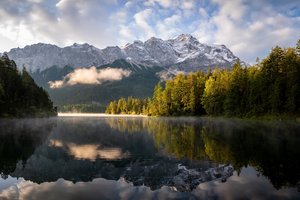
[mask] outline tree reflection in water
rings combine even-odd
[[[146,129],[153,137],[157,148],[167,153],[178,158],[188,158],[192,160],[200,160],[207,159],[219,163],[231,163],[237,171],[239,173],[243,167],[252,166],[263,175],[269,178],[275,188],[289,187],[293,187],[300,183],[300,125],[292,122],[262,122],[254,121],[232,120],[201,118],[159,118],[123,119],[109,118],[105,120],[111,127],[121,132],[139,132]]]
[[[20,162],[21,165],[25,166],[27,160],[34,152],[36,148],[42,144],[51,133],[55,122],[47,119],[33,119],[29,120],[25,119],[19,119],[17,124],[15,120],[9,120],[1,119],[0,122],[1,131],[0,132],[0,170],[2,177],[7,177],[7,173],[8,174],[12,172],[16,169],[16,164]]]

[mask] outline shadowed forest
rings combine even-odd
[[[12,59],[11,61],[5,53],[0,59],[0,117],[30,117],[37,116],[39,117],[56,115],[56,111],[47,93],[43,88],[36,85],[36,84],[24,67],[22,72],[18,71],[16,64]]]

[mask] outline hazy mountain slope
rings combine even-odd
[[[124,60],[118,60],[108,65],[102,65],[96,69],[104,69],[108,67],[115,68],[119,68],[126,69],[132,71],[131,75],[119,81],[108,81],[103,83],[99,85],[89,85],[79,84],[72,86],[66,86],[61,88],[53,89],[49,88],[48,82],[51,81],[60,80],[74,69],[70,67],[59,68],[55,66],[43,71],[39,71],[32,73],[33,78],[35,79],[37,83],[43,86],[48,92],[51,98],[56,105],[77,104],[86,104],[95,103],[100,105],[104,107],[109,101],[123,97],[131,96],[138,97],[148,97],[152,96],[154,86],[159,81],[159,77],[155,74],[163,69],[160,67],[151,67],[139,66],[130,64]]]

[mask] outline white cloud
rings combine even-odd
[[[128,153],[124,153],[118,148],[101,148],[101,146],[99,145],[90,144],[78,145],[73,143],[69,143],[67,144],[66,144],[69,150],[69,154],[73,156],[77,159],[81,160],[81,159],[85,160],[89,160],[94,161],[98,158],[101,158],[107,160],[114,160],[128,157]]]
[[[49,86],[53,89],[60,88],[66,86],[70,86],[78,84],[100,85],[101,84],[106,81],[118,81],[124,78],[124,77],[128,77],[131,73],[131,71],[117,68],[110,68],[110,67],[103,69],[96,69],[96,67],[92,67],[90,68],[82,68],[76,69],[72,72],[66,75],[63,80],[52,81],[48,82]]]
[[[202,18],[207,19],[209,16],[206,10],[202,7],[199,8],[199,13]]]
[[[243,17],[245,13],[246,7],[245,2],[244,4],[243,0],[233,0],[229,1],[219,0],[213,0],[214,3],[217,3],[220,7],[219,15],[224,17],[229,18],[233,20],[238,20],[236,21],[242,20]]]
[[[181,17],[180,15],[175,14],[171,16],[166,18],[163,20],[157,22],[156,29],[158,32],[160,37],[164,39],[169,39],[173,37],[175,36],[173,35],[179,35],[181,32],[182,31],[178,28],[177,28],[180,23],[182,18]]]
[[[220,11],[216,13],[209,21],[209,23],[215,26],[215,30],[213,31],[214,37],[212,40],[216,43],[221,43],[226,45],[238,56],[247,62],[254,63],[257,56],[264,57],[268,54],[269,50],[276,45],[285,46],[293,46],[299,36],[300,28],[300,21],[278,13],[271,5],[256,1],[246,3],[241,0],[228,1],[214,0],[220,8]]]
[[[123,25],[121,25],[120,28],[120,33],[122,40],[123,38],[122,43],[127,43],[132,40],[135,36],[130,27]]]
[[[175,9],[179,8],[185,10],[189,10],[194,8],[196,1],[194,0],[148,0],[144,2],[144,5],[148,6],[152,6],[153,7],[157,4],[166,9],[171,9],[169,8]]]
[[[184,0],[186,1],[182,1],[181,4],[181,8],[186,10],[190,10],[194,8],[195,4],[194,0]]]
[[[53,89],[59,88],[63,87],[64,83],[64,81],[60,80],[56,80],[58,81],[49,81],[49,87]]]
[[[151,16],[153,11],[149,8],[135,14],[134,17],[135,21],[137,25],[141,30],[142,31],[144,31],[146,35],[146,37],[150,38],[150,37],[155,35],[153,30],[151,26],[150,26],[148,22]]]
[[[110,13],[110,8],[116,5],[117,1],[103,0],[100,4],[98,0],[59,0],[54,6],[55,1],[36,1],[32,2],[26,1],[0,1],[0,37],[3,41],[7,38],[18,46],[22,47],[26,45],[39,42],[52,43],[62,46],[69,45],[75,42],[80,43],[87,42],[101,47],[119,43],[116,36],[118,31],[116,26],[111,26],[111,23],[119,23],[117,20],[122,18],[110,18],[115,13]],[[10,50],[6,48],[1,50]],[[16,45],[11,47],[16,47]]]
[[[168,24],[172,26],[174,26],[181,21],[181,16],[180,16],[176,14],[174,15],[170,16],[172,17],[166,17],[168,18],[164,19],[164,21],[166,24],[167,25]]]
[[[160,3],[159,4],[166,8],[169,8],[172,4],[172,0],[160,0],[156,2]]]
[[[164,186],[161,188],[156,190],[152,190],[148,187],[144,186],[134,186],[123,178],[121,178],[117,181],[113,180],[109,180],[101,178],[96,178],[91,181],[85,182],[79,182],[75,183],[63,179],[59,179],[54,182],[46,182],[38,184],[31,181],[26,181],[22,178],[19,178],[18,182],[14,186],[7,180],[3,180],[4,183],[9,185],[9,188],[4,189],[0,194],[0,199],[18,199],[22,200],[29,199],[61,199],[68,200],[79,199],[80,197],[84,197],[84,199],[132,199],[132,197],[136,197],[139,199],[162,199],[187,198],[190,196],[185,194],[170,192],[170,188]],[[15,180],[16,178],[12,178]]]
[[[161,6],[165,8],[169,8],[173,5],[175,1],[173,0],[174,1],[170,0],[149,0],[144,3],[146,6],[153,6],[157,3]]]

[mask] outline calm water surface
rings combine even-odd
[[[201,118],[137,118],[103,117],[61,117],[46,119],[34,119],[0,120],[0,199],[16,199],[20,200],[35,199],[174,199],[300,199],[300,124],[289,122],[262,122]]]

